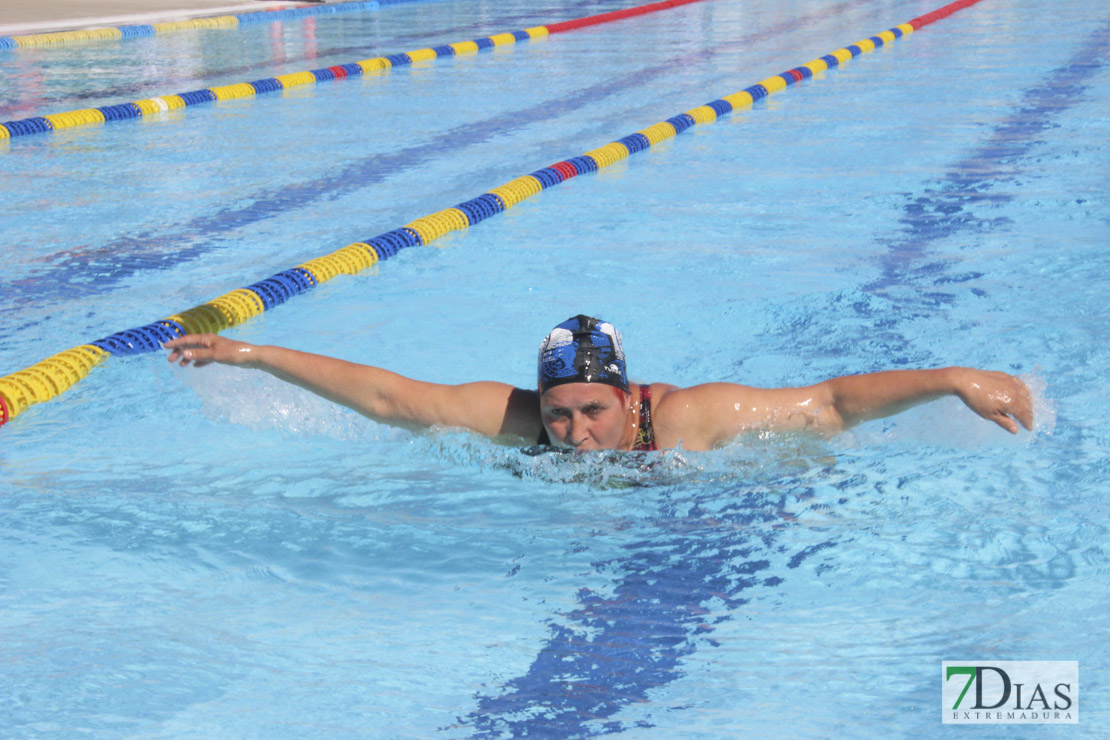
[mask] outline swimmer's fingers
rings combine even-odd
[[[1012,434],[1017,434],[1019,430],[1017,422],[1012,418],[1002,413],[997,413],[992,415],[984,417],[1000,426]]]
[[[1019,386],[1017,393],[1017,402],[1011,413],[1021,424],[1027,431],[1032,431],[1034,423],[1033,401],[1031,392],[1026,384],[1018,378],[1012,378]]]
[[[184,335],[162,345],[171,351],[167,362],[177,363],[184,367],[191,363],[196,367],[202,367],[213,362],[229,364],[240,364],[246,361],[251,346],[213,334]]]
[[[1017,434],[1019,430],[1018,423],[1026,429],[1032,431],[1033,423],[1032,395],[1025,383],[1016,377],[1003,373],[999,373],[1000,377],[998,385],[991,394],[991,398],[997,405],[998,413],[1005,421],[994,420],[1013,434]]]
[[[214,335],[202,334],[200,335],[188,335],[176,338],[162,345],[164,349],[171,350],[168,359],[169,364],[178,363],[184,367],[195,361],[200,367],[204,360],[198,357],[197,352],[201,350],[208,350],[211,346],[211,340]]]

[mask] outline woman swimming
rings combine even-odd
[[[806,431],[830,435],[867,420],[888,416],[920,403],[954,394],[977,414],[1016,435],[1020,425],[1031,431],[1033,422],[1031,393],[1021,380],[1006,373],[962,367],[921,370],[899,370],[838,377],[807,387],[764,389],[729,383],[710,383],[684,388],[662,383],[640,384],[628,382],[619,332],[609,323],[581,314],[556,326],[541,345],[537,389],[532,391],[493,381],[446,385],[414,380],[384,369],[274,346],[256,346],[212,334],[189,335],[167,342],[170,363],[201,366],[211,362],[260,369],[383,423],[415,430],[437,427],[464,428],[505,444],[550,444],[582,450],[647,450],[672,448],[681,443],[686,450],[708,450],[751,431]]]

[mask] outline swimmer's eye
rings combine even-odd
[[[573,415],[571,409],[561,408],[552,408],[545,411],[550,418],[569,418]],[[607,406],[600,404],[590,404],[582,408],[582,413],[591,417],[595,417],[605,410]]]

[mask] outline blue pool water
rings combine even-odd
[[[1021,373],[1037,392],[1038,430],[1012,438],[945,400],[825,441],[764,435],[711,453],[666,452],[650,466],[621,457],[532,456],[451,431],[417,436],[379,426],[258,374],[221,368],[175,370],[156,355],[111,358],[59,399],[32,408],[0,430],[0,726],[16,737],[572,737],[614,733],[637,738],[940,736],[941,660],[1079,660],[1082,691],[1078,726],[980,728],[986,737],[1102,737],[1110,726],[1105,483],[1110,472],[1105,321],[1110,153],[1110,15],[1095,2],[986,0],[919,33],[593,175],[577,177],[479,225],[349,278],[342,276],[228,332],[247,341],[284,344],[452,383],[479,378],[531,385],[538,340],[556,323],[580,311],[606,317],[622,329],[633,379],[687,384],[717,380],[778,387],[880,368],[969,364]],[[11,140],[1,151],[0,375],[62,350],[182,310],[342,246],[392,229],[935,9],[939,0],[709,2],[468,57],[128,122]],[[1,53],[0,120],[82,108],[342,63],[630,6],[625,2],[465,2],[452,0],[204,34]]]

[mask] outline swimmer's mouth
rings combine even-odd
[[[588,442],[584,442],[578,445],[574,445],[566,443],[562,443],[558,445],[568,451],[579,453],[598,451],[605,449],[592,444]]]

